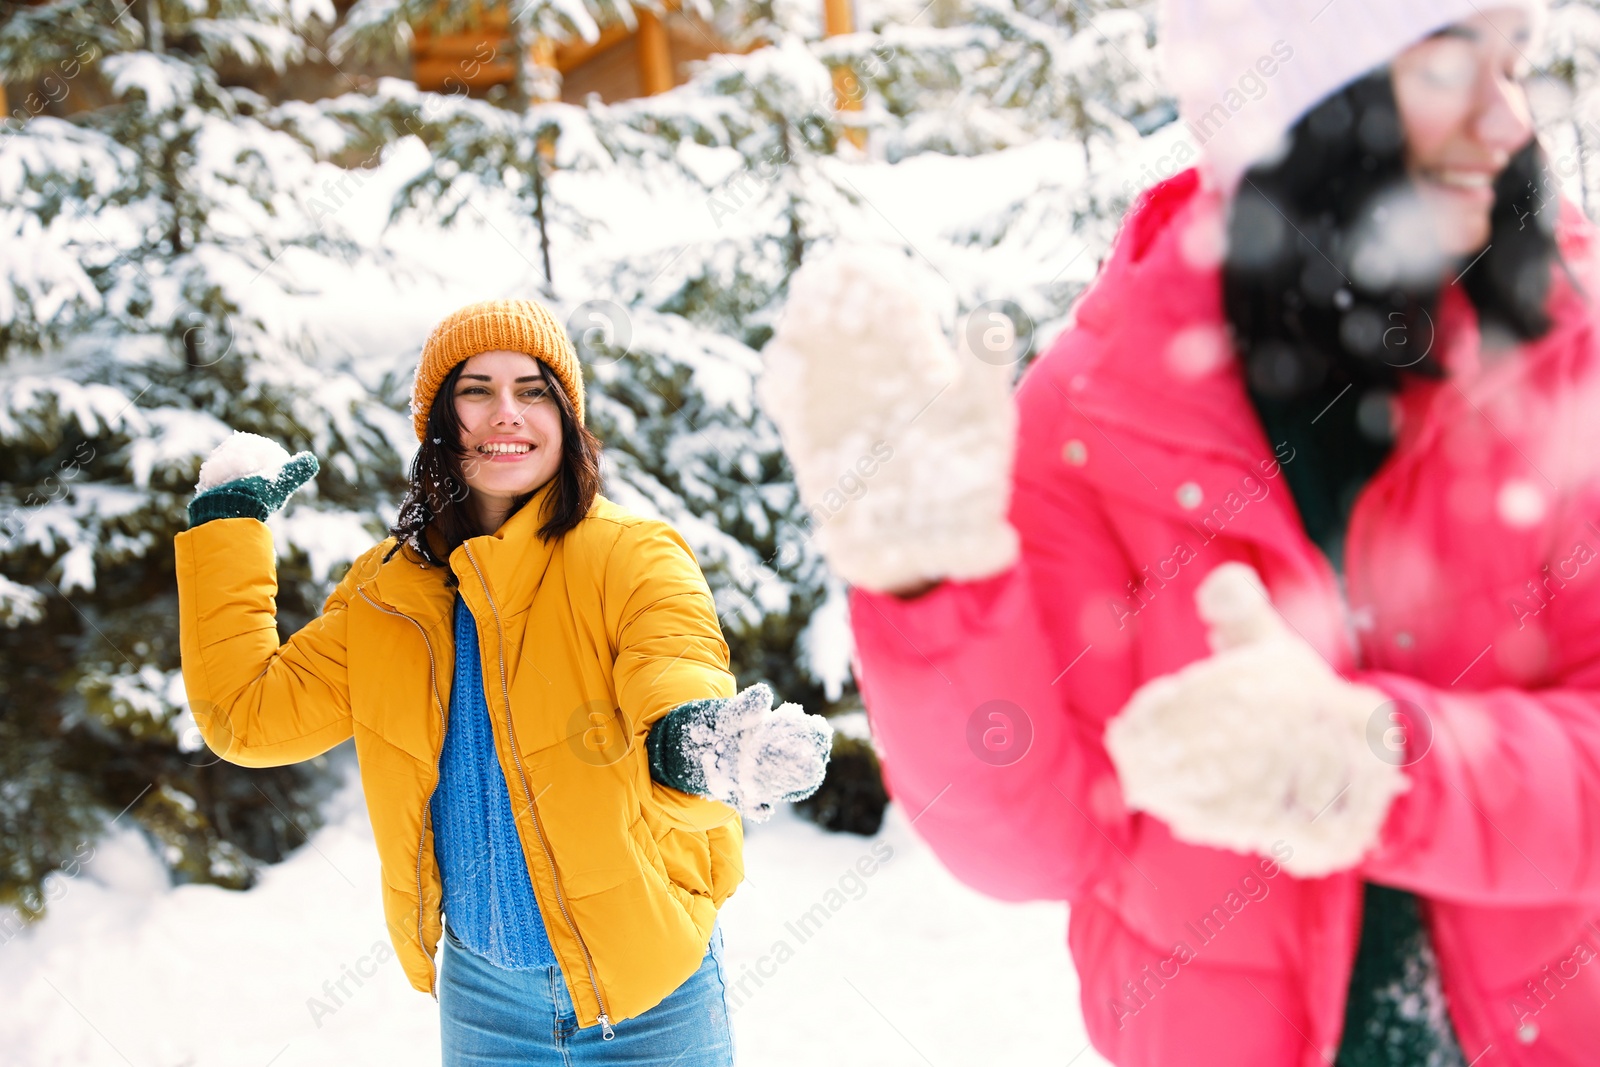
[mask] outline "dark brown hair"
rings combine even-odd
[[[1223,287],[1225,312],[1253,388],[1279,397],[1306,393],[1330,380],[1396,389],[1406,374],[1437,379],[1446,374],[1429,350],[1443,280],[1364,285],[1353,263],[1362,226],[1382,221],[1386,194],[1409,188],[1403,128],[1388,66],[1382,66],[1326,97],[1289,130],[1289,149],[1282,157],[1250,168],[1231,203]],[[1455,265],[1484,333],[1516,341],[1536,339],[1550,328],[1546,302],[1554,265],[1565,267],[1555,239],[1556,209],[1540,210],[1552,182],[1537,139],[1530,139],[1495,179],[1490,235],[1484,248],[1457,257]]]
[[[466,361],[451,369],[435,394],[426,422],[426,436],[412,460],[408,486],[390,533],[397,541],[384,558],[385,562],[404,545],[425,564],[444,568],[449,575],[448,556],[466,539],[494,532],[483,528],[468,503],[470,494],[461,464],[468,458],[454,404],[454,391]],[[542,540],[553,541],[565,535],[584,518],[600,489],[601,443],[576,417],[574,405],[559,379],[543,361],[537,361],[559,412],[562,431],[562,457],[555,475],[550,516],[537,533]],[[537,490],[515,498],[509,517],[517,513],[535,494]]]
[[[1355,497],[1392,451],[1396,432],[1389,401],[1412,378],[1442,379],[1447,370],[1433,352],[1435,317],[1448,274],[1456,274],[1477,315],[1481,338],[1503,344],[1537,339],[1553,325],[1546,307],[1554,268],[1574,280],[1555,239],[1559,201],[1539,142],[1531,137],[1495,178],[1488,241],[1421,278],[1365,279],[1355,265],[1363,234],[1396,224],[1384,205],[1413,187],[1406,167],[1404,130],[1388,66],[1381,66],[1325,97],[1292,127],[1286,154],[1247,170],[1229,210],[1227,255],[1222,270],[1224,310],[1245,369],[1248,392],[1270,440],[1293,455],[1307,450],[1319,459],[1284,465],[1306,532],[1338,561]]]

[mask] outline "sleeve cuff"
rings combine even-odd
[[[212,520],[222,518],[253,518],[265,522],[269,514],[264,504],[253,492],[224,486],[198,494],[188,505],[190,529]]]

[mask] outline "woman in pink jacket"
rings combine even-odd
[[[1094,1046],[1115,1064],[1546,1066],[1600,1063],[1600,384],[1588,223],[1558,198],[1533,132],[1522,81],[1543,13],[1536,2],[1205,0],[1169,3],[1162,34],[1171,78],[1204,161],[1141,195],[1070,328],[1030,367],[1010,399],[1007,361],[972,327],[952,351],[904,256],[854,250],[808,265],[796,278],[762,386],[830,564],[850,584],[859,680],[892,793],[945,863],[964,881],[1001,899],[1066,899],[1083,1011]]]

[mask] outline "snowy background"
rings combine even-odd
[[[102,840],[82,871],[52,905],[52,916],[0,954],[0,1062],[31,1065],[202,1064],[302,1067],[376,1063],[405,1067],[438,1064],[439,1022],[434,1000],[412,989],[393,958],[378,908],[380,871],[358,784],[353,781],[330,801],[328,825],[246,894],[196,884],[170,890],[164,869],[135,831],[125,829]],[[1065,912],[1058,904],[1004,905],[987,900],[953,880],[915,839],[898,809],[875,838],[830,833],[787,813],[749,831],[746,847],[747,878],[722,910],[727,980],[749,994],[730,993],[739,1062],[784,1067],[829,1063],[916,1067],[985,1063],[1100,1066],[1076,1016],[1077,987],[1065,951]],[[791,929],[818,904],[836,907],[825,924],[805,926],[803,942]],[[781,939],[794,954],[775,967],[771,953]],[[869,878],[856,874],[863,856],[878,864]],[[751,979],[756,965],[772,977]]]
[[[317,452],[324,472],[273,519],[285,634],[311,618],[347,562],[385,533],[414,443],[404,404],[422,339],[440,316],[473,299],[534,294],[565,318],[589,373],[591,422],[608,447],[608,496],[677,525],[707,570],[742,685],[761,680],[811,709],[858,717],[842,591],[817,559],[773,428],[755,404],[753,384],[791,273],[812,253],[842,239],[907,248],[938,278],[948,329],[1003,309],[1022,336],[1019,368],[1059,332],[1136,192],[1173,172],[1188,138],[1158,82],[1152,2],[1145,0],[860,2],[857,34],[823,39],[815,3],[704,4],[710,23],[750,53],[714,57],[672,92],[608,106],[470,99],[343,72],[435,3],[389,0],[161,4],[162,47],[147,18],[108,0],[56,0],[3,15],[0,66],[11,112],[0,132],[0,1004],[0,1064],[252,1065],[437,1062],[437,1010],[387,958],[371,833],[346,749],[297,767],[248,772],[216,762],[193,729],[178,668],[171,548],[201,459],[233,428]],[[865,854],[893,856],[734,1016],[747,1064],[1090,1064],[1059,904],[1002,905],[965,890],[941,870],[893,804],[878,835],[832,834],[790,813],[748,831],[747,880],[724,910],[730,979],[737,980]],[[1558,2],[1535,90],[1542,136],[1566,191],[1589,209],[1600,189],[1600,14],[1593,0]],[[526,4],[526,30],[581,37],[618,10],[607,0]],[[314,100],[272,92],[306,63],[321,63],[331,89]],[[860,111],[836,111],[830,70],[858,78]],[[372,973],[330,1012],[316,1009],[348,967]]]

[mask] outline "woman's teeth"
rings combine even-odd
[[[1436,171],[1431,175],[1435,181],[1441,184],[1462,188],[1477,189],[1487,188],[1493,185],[1493,175],[1482,171],[1453,171]]]
[[[493,443],[479,446],[479,451],[488,454],[518,454],[525,453],[531,450],[531,446],[527,444]]]

